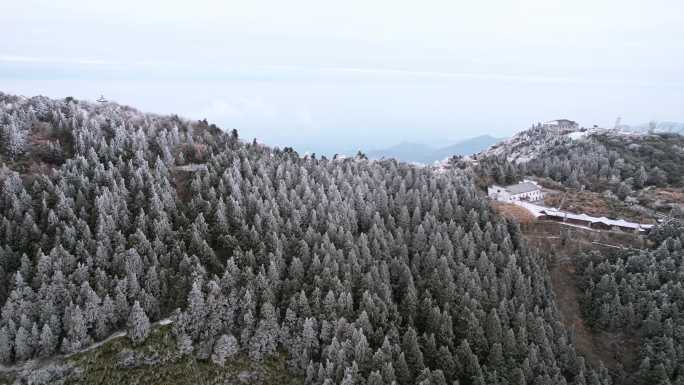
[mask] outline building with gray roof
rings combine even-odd
[[[544,197],[544,193],[539,185],[535,181],[529,180],[525,180],[520,183],[502,187],[503,186],[494,185],[488,188],[488,196],[492,199],[503,202],[528,201],[541,201]]]

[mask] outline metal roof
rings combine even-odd
[[[506,186],[505,188],[509,193],[514,195],[528,192],[540,190],[539,186],[529,182],[523,182],[517,184]]]
[[[590,223],[602,223],[608,226],[616,226],[625,228],[640,229],[649,229],[654,226],[651,224],[644,224],[631,222],[621,219],[615,220],[604,217],[595,217],[584,214],[577,214],[561,211],[554,208],[547,207],[525,202],[514,202],[514,203],[527,209],[537,218],[544,215],[560,218],[571,219],[589,222]]]
[[[567,119],[558,119],[554,120],[548,121],[542,124],[547,125],[559,125],[563,123],[570,124],[578,124],[575,121]]]

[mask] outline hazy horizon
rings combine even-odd
[[[29,0],[0,4],[0,19],[9,38],[0,42],[0,91],[11,93],[95,100],[100,95],[147,112],[174,113],[193,119],[207,119],[226,129],[236,128],[244,139],[254,138],[273,146],[291,146],[301,151],[329,154],[385,148],[405,141],[436,145],[486,134],[503,138],[540,121],[562,118],[577,120],[582,126],[611,126],[618,115],[628,124],[658,121],[684,121],[684,74],[680,64],[684,58],[684,4],[676,1],[637,1],[571,2],[531,0],[518,2],[496,1],[485,4],[456,4],[429,0],[419,7],[389,1],[324,4],[313,1],[220,4],[199,0],[190,9],[181,1],[94,3],[83,0],[53,2]]]

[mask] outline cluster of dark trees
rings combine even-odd
[[[334,160],[301,157],[290,148],[280,150],[238,140],[237,132],[224,133],[205,122],[191,122],[174,117],[145,114],[118,105],[0,95],[1,128],[25,138],[45,137],[54,142],[57,154],[42,171],[20,174],[13,169],[17,161],[33,161],[33,141],[23,142],[20,151],[3,139],[2,156],[7,166],[0,169],[0,361],[7,363],[79,350],[125,327],[135,344],[144,341],[152,322],[171,315],[179,352],[223,364],[237,353],[258,361],[285,351],[289,369],[310,384],[536,384],[612,384],[605,367],[590,368],[574,348],[574,337],[560,322],[543,257],[530,252],[516,224],[495,215],[467,172],[415,167],[393,161],[370,161],[360,157]],[[207,166],[177,168],[192,162]]]
[[[494,184],[502,186],[513,184],[520,182],[524,177],[529,175],[525,164],[516,164],[507,160],[504,156],[492,156],[488,155],[478,157],[477,162],[466,161],[461,157],[454,157],[450,159],[450,165],[454,168],[462,170],[472,177],[477,187],[486,191],[488,187]]]
[[[684,248],[684,224],[675,218],[651,231],[650,236],[655,245],[653,249],[618,253],[610,258],[594,253],[582,256],[578,264],[579,286],[585,294],[583,302],[585,317],[595,328],[612,331],[625,331],[640,339],[640,366],[638,370],[639,384],[684,384]]]

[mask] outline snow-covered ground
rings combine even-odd
[[[173,321],[171,318],[166,318],[157,322],[158,325],[163,326],[168,325],[174,322]]]
[[[494,156],[506,156],[507,160],[516,164],[525,163],[537,157],[549,146],[557,145],[557,140],[566,138],[556,131],[542,127],[536,127],[522,131],[510,138],[497,144],[477,155]],[[571,140],[569,138],[564,140]]]
[[[587,136],[590,132],[590,131],[586,130],[588,131],[577,131],[566,134],[566,136],[573,140],[578,140],[583,138]]]

